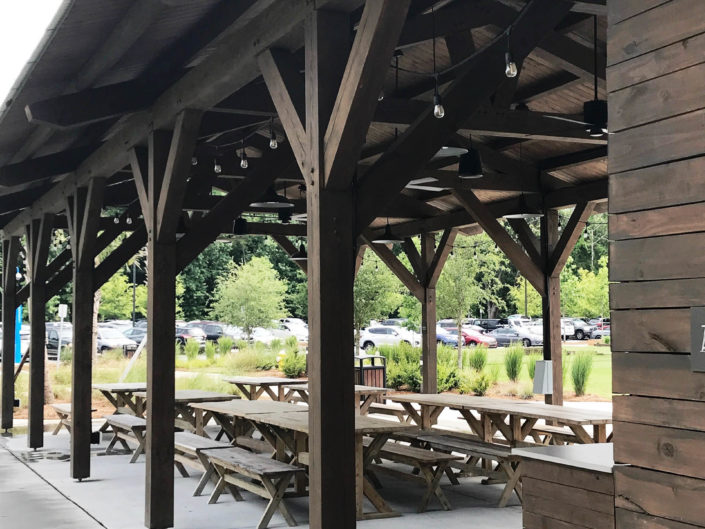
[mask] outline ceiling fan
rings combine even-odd
[[[608,130],[608,110],[607,101],[598,98],[597,50],[597,16],[593,16],[593,32],[594,58],[593,62],[594,76],[594,99],[583,103],[583,119],[582,121],[560,116],[552,115],[546,115],[545,117],[577,124],[584,125],[585,129],[589,136],[597,138],[609,133]]]

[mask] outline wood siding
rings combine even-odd
[[[615,468],[616,524],[617,529],[693,529],[705,527],[705,374],[690,371],[690,306],[705,305],[705,100],[705,12],[702,0],[611,0],[608,4],[608,57],[607,82],[611,137],[609,147],[610,293],[613,327],[614,461],[632,466]]]

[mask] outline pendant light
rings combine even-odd
[[[293,208],[294,204],[283,197],[277,194],[272,186],[270,186],[265,193],[263,197],[259,200],[250,204],[250,207],[261,209],[274,209]]]
[[[385,244],[403,243],[403,239],[395,235],[392,231],[389,223],[389,219],[387,219],[387,223],[385,228],[382,234],[371,241],[374,243]]]
[[[483,173],[482,162],[479,151],[472,146],[472,139],[470,135],[470,145],[467,152],[459,157],[458,172],[458,177],[461,179],[476,179],[484,177]]]
[[[221,174],[222,172],[222,167],[218,160],[216,159],[214,159],[214,163],[213,170],[215,174]]]
[[[583,120],[587,123],[586,130],[590,137],[600,137],[608,133],[607,122],[608,110],[607,101],[598,99],[597,50],[597,16],[593,16],[593,64],[594,74],[593,78],[594,100],[584,102],[583,107]]]
[[[525,194],[523,190],[523,176],[520,180],[522,183],[522,188],[518,207],[516,212],[504,215],[504,218],[509,219],[528,219],[539,218],[543,216],[543,212],[540,207],[531,205],[527,202]],[[519,145],[519,166],[520,176],[523,168],[522,149],[521,142]]]
[[[432,7],[432,42],[433,64],[434,87],[433,104],[433,110],[434,116],[438,119],[442,119],[445,115],[445,110],[442,103],[442,99],[439,92],[439,85],[436,61],[436,46],[435,23],[435,11]]]
[[[511,25],[507,31],[507,48],[505,54],[505,74],[507,78],[512,78],[516,77],[518,73],[518,69],[516,63],[514,62],[510,47]]]
[[[298,250],[291,255],[290,258],[293,261],[306,261],[307,259],[307,252],[305,247],[303,243],[302,242],[299,246]]]
[[[276,136],[274,129],[273,121],[273,117],[271,118],[270,119],[270,137],[269,146],[271,150],[275,150],[278,148],[278,144]]]

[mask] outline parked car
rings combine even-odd
[[[499,346],[507,346],[516,343],[520,343],[526,347],[534,346],[543,344],[543,336],[536,334],[529,329],[517,326],[515,327],[499,328],[489,333],[493,337],[497,340]]]
[[[440,344],[449,345],[457,347],[458,343],[457,334],[452,334],[442,327],[437,325],[436,330],[436,341]]]
[[[146,335],[147,331],[146,327],[134,327],[123,331],[123,334],[128,338],[134,341],[139,344],[140,344]]]
[[[473,347],[479,345],[484,345],[489,348],[493,348],[497,347],[497,340],[491,336],[469,329],[464,326],[461,330],[461,334],[464,340],[464,345]],[[457,337],[457,328],[444,328],[447,332]]]
[[[278,321],[279,329],[287,332],[290,334],[295,336],[299,342],[308,342],[308,326],[301,318],[283,318]]]
[[[378,325],[366,328],[361,331],[360,338],[361,347],[367,351],[378,347],[381,345],[398,345],[401,343],[406,343],[412,345],[420,345],[420,340],[414,337],[410,331],[398,327]]]
[[[206,335],[206,339],[209,341],[215,342],[219,339],[224,335],[224,327],[221,323],[213,321],[192,321],[185,325],[185,327],[195,327],[201,329]]]
[[[589,325],[593,325],[597,328],[595,329],[601,330],[610,329],[610,318],[595,318],[588,321]]]
[[[570,318],[574,328],[574,332],[573,336],[578,340],[588,339],[593,337],[593,331],[596,330],[596,327],[587,323],[583,320],[579,318]]]
[[[471,318],[466,320],[468,325],[472,325],[480,327],[486,331],[491,331],[502,326],[501,319],[491,319]],[[466,324],[464,321],[464,327]]]
[[[521,327],[526,326],[531,324],[532,320],[527,316],[519,314],[515,314],[507,317],[507,321],[509,326],[516,327]]]
[[[59,341],[59,336],[61,336],[61,348],[72,346],[73,334],[73,330],[70,324],[68,325],[64,325],[59,331],[59,326],[47,326],[46,331],[47,337],[46,341],[47,357],[50,360],[57,360]]]
[[[99,327],[97,330],[97,348],[98,352],[103,352],[112,349],[121,349],[126,352],[131,350],[133,351],[137,349],[138,344],[133,340],[126,337],[123,333],[116,329],[111,327]]]
[[[26,353],[29,348],[30,342],[30,337],[29,330],[28,326],[23,325],[20,334],[20,341],[21,345],[20,349],[22,356]],[[2,330],[0,327],[0,362],[2,359]],[[56,358],[54,355],[54,359]]]
[[[252,330],[252,334],[249,341],[264,343],[268,345],[274,340],[284,341],[292,335],[288,331],[281,329],[257,327]]]
[[[386,326],[390,326],[403,327],[404,325],[408,320],[408,318],[389,318],[380,322],[380,325]]]
[[[592,338],[598,339],[602,338],[606,336],[611,336],[611,332],[610,328],[607,328],[603,329],[595,329],[592,334]]]
[[[175,339],[180,347],[184,347],[188,339],[195,340],[199,345],[200,348],[204,348],[206,341],[206,333],[201,329],[197,327],[177,326],[176,328]]]

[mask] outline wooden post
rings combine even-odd
[[[546,271],[544,273],[545,294],[542,298],[543,336],[544,344],[543,348],[544,360],[552,360],[553,382],[553,395],[545,395],[545,402],[557,405],[563,405],[562,354],[560,296],[560,271]],[[543,259],[544,264],[549,262],[558,241],[558,212],[554,210],[547,210],[541,220],[541,240]]]
[[[94,296],[94,261],[96,246],[98,220],[103,200],[105,178],[93,178],[86,187],[79,187],[67,201],[66,214],[73,258],[73,304],[72,308],[73,330],[71,443],[71,478],[81,480],[90,476],[90,440],[92,428],[91,414],[92,394],[92,363],[94,353],[92,343],[92,323]]]
[[[421,324],[422,342],[422,393],[437,393],[437,357],[436,324],[437,319],[435,282],[431,287],[425,280],[422,303],[422,320]],[[422,233],[421,238],[421,259],[422,267],[426,275],[431,266],[435,253],[435,236],[431,233]]]
[[[44,434],[45,374],[46,344],[45,314],[46,298],[46,269],[49,245],[51,237],[53,216],[45,215],[40,219],[34,219],[26,228],[27,250],[27,262],[29,270],[30,280],[29,310],[30,318],[30,369],[28,413],[29,417],[28,434],[28,446],[34,449],[42,447]]]
[[[15,331],[16,321],[16,269],[20,243],[19,237],[15,236],[3,239],[3,280],[2,285],[3,289],[2,302],[2,326],[4,330],[2,340],[2,409],[1,427],[6,430],[13,428],[14,382]]]
[[[147,376],[147,419],[145,505],[145,527],[161,529],[173,526],[174,447],[173,443],[175,410],[174,405],[174,382],[175,354],[174,350],[176,257],[176,230],[183,203],[187,179],[201,118],[201,111],[186,110],[177,117],[174,132],[154,131],[149,135],[147,152],[133,150],[129,156],[147,230],[148,273]]]

